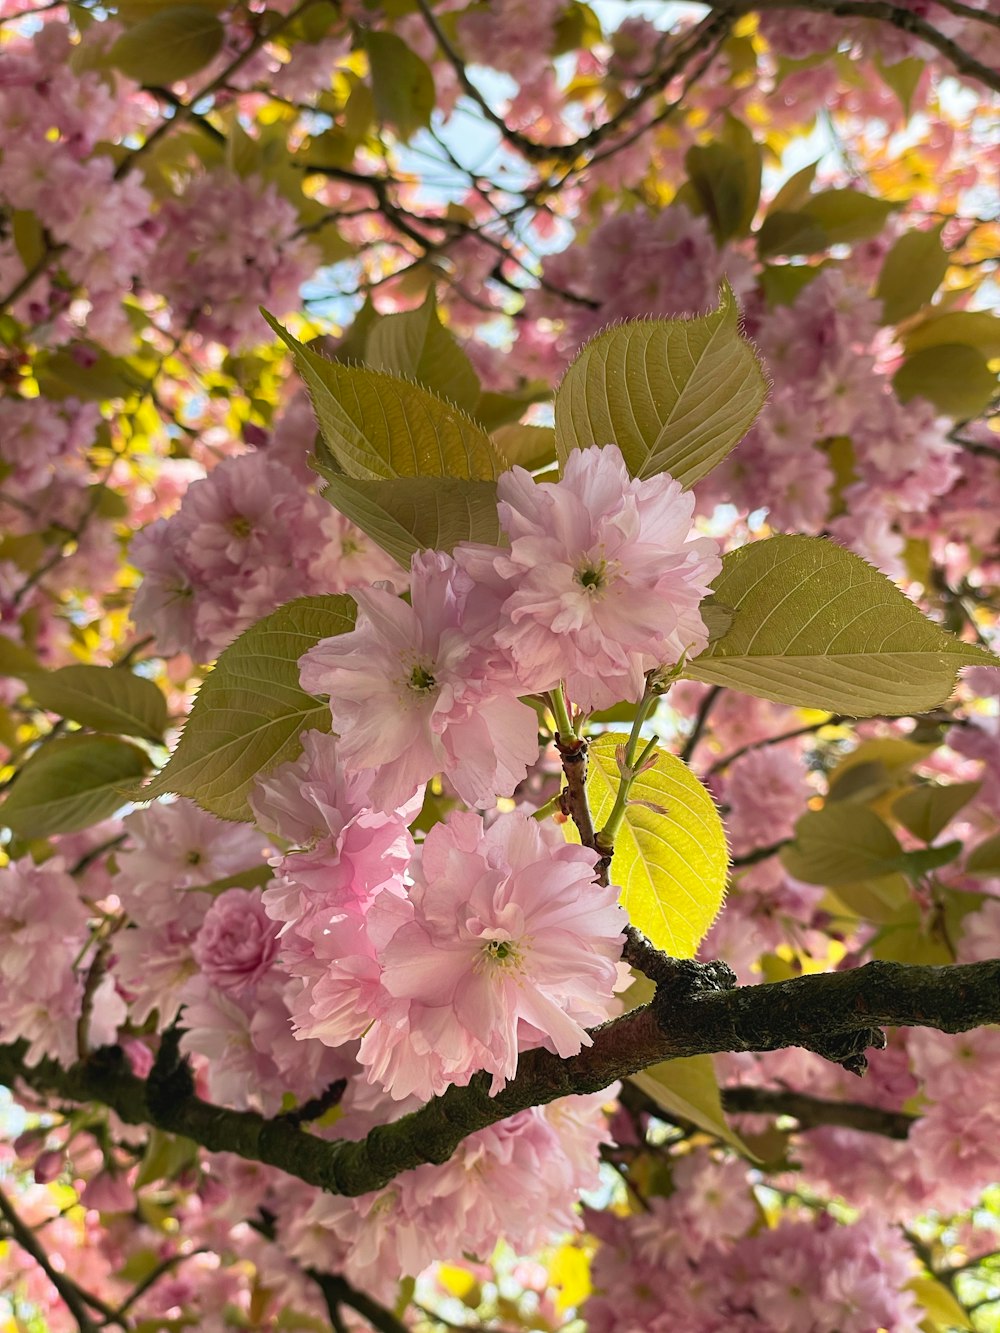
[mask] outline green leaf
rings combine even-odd
[[[156,1128],[150,1128],[146,1149],[134,1183],[136,1189],[160,1181],[171,1180],[196,1161],[199,1149],[196,1143],[184,1137],[170,1134]]]
[[[768,212],[795,212],[808,201],[812,184],[819,164],[817,160],[798,170],[783,184],[771,201],[768,207]]]
[[[765,400],[768,385],[752,346],[740,334],[736,301],[727,283],[722,284],[719,307],[710,314],[687,319],[631,321],[606,330],[586,344],[563,378],[555,397],[556,446],[563,465],[573,449],[617,443],[633,476],[646,478],[667,471],[687,488],[706,475],[732,450],[752,424]]]
[[[204,809],[224,819],[251,820],[248,797],[256,777],[300,753],[300,734],[307,729],[330,730],[330,706],[302,690],[298,681],[298,661],[318,640],[351,630],[356,609],[350,596],[303,597],[286,604],[245,631],[222,653],[200,689],[179,742],[166,767],[134,799],[148,799],[168,793],[191,797]]]
[[[823,271],[823,265],[797,264],[764,265],[761,270],[759,280],[765,296],[769,309],[794,303],[801,291]]]
[[[11,235],[18,255],[25,269],[29,270],[42,260],[46,253],[46,244],[44,230],[40,222],[34,213],[24,210],[13,210],[11,214]]]
[[[1000,318],[987,311],[960,311],[933,311],[905,336],[906,352],[912,354],[932,347],[937,348],[948,345],[963,345],[976,348],[986,358],[1000,357]]]
[[[934,296],[949,267],[949,258],[941,243],[942,224],[928,230],[910,230],[896,240],[883,263],[875,294],[883,303],[882,323],[895,324],[915,313]]]
[[[453,336],[440,322],[433,289],[429,289],[423,304],[415,310],[383,316],[373,327],[367,343],[365,361],[371,368],[412,379],[467,412],[474,410],[480,396],[479,379],[470,361]]]
[[[794,256],[818,253],[828,247],[827,235],[824,228],[814,219],[800,212],[771,211],[765,218],[757,232],[757,250],[760,260],[779,256]]]
[[[551,386],[543,381],[537,380],[528,382],[521,387],[504,393],[483,392],[472,415],[487,430],[492,432],[503,426],[519,422],[526,408],[536,403],[548,400],[552,395]]]
[[[893,386],[900,401],[907,402],[916,397],[924,397],[941,412],[958,420],[967,420],[977,416],[988,407],[997,391],[997,377],[990,369],[983,354],[974,347],[958,343],[931,346],[907,356],[893,377]]]
[[[961,641],[927,619],[893,582],[858,556],[823,538],[784,534],[749,544],[723,557],[723,571],[712,587],[716,599],[734,609],[732,629],[684,667],[685,676],[783,703],[861,717],[925,712],[947,700],[961,665],[1000,665],[993,653]]]
[[[148,756],[136,746],[116,738],[101,736],[69,736],[45,744],[24,764],[0,810],[0,821],[21,837],[30,839],[77,832],[111,815],[126,803],[125,789],[145,774],[149,766]]]
[[[0,635],[0,677],[15,677],[23,680],[26,673],[39,669],[39,662],[33,652],[4,635]]]
[[[35,372],[43,396],[60,400],[71,397],[92,401],[126,398],[136,391],[138,379],[126,362],[89,343],[78,342],[52,353],[44,353],[37,358]]]
[[[893,803],[892,814],[907,830],[926,843],[931,843],[963,807],[975,797],[982,784],[978,782],[963,782],[943,786],[929,783],[918,786],[905,793]]]
[[[249,890],[266,885],[273,877],[273,871],[269,864],[259,864],[234,873],[224,878],[203,884],[189,886],[190,891],[218,896],[229,889],[240,888]]]
[[[432,73],[423,59],[405,42],[393,33],[367,30],[363,36],[369,60],[375,109],[378,120],[394,128],[399,138],[406,142],[418,130],[429,125],[436,102],[436,93]]]
[[[530,471],[535,471],[543,467],[554,465],[556,453],[555,433],[553,427],[518,423],[513,423],[501,427],[493,433],[494,442],[506,462],[512,466],[520,466]]]
[[[142,678],[123,668],[92,665],[71,665],[49,672],[32,672],[26,679],[29,695],[39,707],[98,731],[139,737],[153,741],[161,741],[168,721],[166,698],[152,681]]]
[[[797,210],[789,211],[772,209],[757,232],[758,254],[763,258],[778,254],[794,255],[816,253],[833,245],[867,239],[876,235],[881,231],[888,217],[899,205],[854,189],[846,188],[823,191],[810,197]]]
[[[221,51],[225,33],[221,21],[203,6],[190,4],[171,7],[141,20],[121,34],[110,49],[109,59],[113,65],[141,84],[162,86],[186,78],[206,66]]]
[[[965,871],[969,874],[987,877],[1000,876],[1000,834],[996,834],[980,843],[971,851],[965,865]]]
[[[421,477],[376,481],[363,481],[345,476],[329,475],[323,495],[341,512],[408,570],[413,552],[426,548],[449,552],[462,540],[498,545],[503,540],[497,513],[496,485],[492,482]]]
[[[854,802],[839,802],[805,814],[795,824],[795,840],[781,849],[779,856],[786,870],[796,878],[805,882],[833,887],[880,879],[900,873],[912,878],[920,877],[956,858],[962,845],[954,842],[942,846],[905,851],[885,822],[870,807]]]
[[[749,129],[734,117],[727,115],[720,138],[705,145],[692,145],[685,157],[685,168],[705,213],[710,221],[716,240],[721,244],[736,236],[742,236],[749,231],[760,198],[762,162],[760,149]]]
[[[727,1143],[745,1156],[754,1156],[728,1124],[722,1106],[720,1093],[711,1056],[703,1055],[661,1062],[632,1077],[631,1081],[665,1113],[667,1120],[675,1118],[690,1123]]]
[[[876,924],[889,924],[899,919],[900,913],[906,910],[912,901],[911,885],[903,874],[896,874],[837,886],[832,895],[851,912]]]
[[[616,837],[610,879],[622,888],[621,901],[632,923],[657,946],[676,958],[692,957],[719,910],[724,898],[728,867],[728,852],[721,820],[709,792],[680,759],[658,749],[655,766],[635,779],[624,821]],[[621,781],[614,750],[627,741],[627,734],[603,734],[590,743],[587,791],[596,828],[600,828],[610,813]]]
[[[874,64],[880,76],[886,84],[899,100],[905,116],[908,121],[911,114],[912,98],[919,84],[922,75],[927,66],[926,62],[916,57],[908,57],[886,65],[881,57],[876,53]]]
[[[834,886],[878,878],[898,872],[903,849],[886,823],[869,807],[855,803],[837,803],[803,815],[795,824],[795,840],[781,849],[779,857],[786,870],[796,878],[807,883]]]
[[[505,468],[484,429],[455,406],[411,382],[377,371],[347,366],[323,358],[291,336],[272,316],[264,312],[269,325],[294,353],[297,368],[309,388],[323,437],[344,473],[359,480],[383,480],[401,477],[447,477],[465,480],[495,480]]]
[[[823,228],[829,245],[868,239],[880,233],[889,215],[900,206],[889,200],[869,195],[855,189],[846,188],[827,190],[811,197],[799,211]]]

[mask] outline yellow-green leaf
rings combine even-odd
[[[463,480],[495,480],[505,467],[483,428],[452,404],[409,381],[385,373],[329,361],[295,339],[273,317],[264,312],[269,325],[295,354],[296,366],[308,386],[324,440],[344,472],[359,480],[383,480],[401,477],[448,477]]]
[[[961,843],[953,842],[940,846],[904,851],[889,827],[870,807],[854,802],[840,802],[803,815],[795,825],[795,840],[781,849],[780,856],[785,869],[797,879],[835,888],[839,885],[875,881],[900,873],[917,878],[955,859],[961,850]]]
[[[518,422],[526,408],[536,403],[548,400],[552,395],[551,386],[543,381],[537,380],[528,382],[521,387],[504,393],[483,391],[473,413],[476,420],[487,430],[492,432],[503,426]]]
[[[732,450],[753,423],[765,399],[768,385],[752,346],[740,334],[737,307],[731,289],[724,282],[718,308],[707,315],[685,319],[632,321],[607,329],[586,344],[563,378],[555,397],[555,426],[558,457],[564,465],[573,449],[617,443],[633,476],[648,477],[667,471],[687,488],[706,475]]]
[[[795,211],[772,209],[758,230],[758,253],[762,258],[778,254],[790,255],[816,253],[833,245],[870,238],[880,233],[890,213],[899,206],[890,201],[865,194],[858,190],[846,188],[823,191],[810,197]]]
[[[431,71],[425,61],[405,42],[393,33],[368,30],[363,40],[369,60],[375,109],[378,119],[393,128],[401,139],[406,141],[419,129],[429,125],[436,101],[435,85]]]
[[[959,668],[967,664],[1000,665],[1000,660],[983,648],[963,642],[926,618],[894,583],[860,557],[823,538],[788,535],[754,542],[724,556],[722,573],[712,586],[715,598],[735,611],[730,630],[684,667],[685,676],[780,702],[855,716],[898,715],[926,711],[944,702],[952,692]]]
[[[692,957],[722,905],[727,878],[728,852],[722,823],[709,792],[681,760],[658,749],[655,766],[634,780],[624,821],[617,834],[610,874],[613,882],[621,887],[621,901],[632,923],[658,947],[674,957]],[[596,828],[600,828],[610,813],[620,784],[615,748],[627,741],[627,735],[611,733],[598,737],[590,743],[587,792]]]
[[[142,777],[149,767],[149,757],[136,746],[112,736],[67,736],[45,744],[26,763],[14,782],[0,811],[0,822],[21,837],[31,839],[80,831],[111,815],[126,803],[125,788]]]
[[[368,340],[365,361],[371,368],[412,379],[467,412],[474,410],[480,396],[479,379],[470,361],[453,336],[440,322],[433,289],[429,289],[424,301],[418,309],[384,316],[375,323]]]
[[[768,212],[794,212],[808,201],[819,163],[816,160],[795,172],[780,188],[768,206]]]
[[[170,7],[141,20],[118,37],[109,53],[110,63],[141,84],[162,86],[192,75],[209,63],[222,48],[225,32],[221,21],[203,5],[185,4]]]
[[[497,545],[502,539],[497,512],[496,484],[492,482],[420,477],[408,477],[382,481],[365,481],[328,473],[323,495],[341,512],[408,570],[414,551],[426,548],[449,552],[462,540]]]
[[[200,689],[179,742],[166,767],[135,799],[147,799],[167,793],[191,797],[204,809],[224,819],[247,820],[253,818],[247,799],[256,777],[300,753],[300,734],[308,729],[329,730],[331,723],[329,706],[300,688],[298,661],[317,641],[352,629],[356,608],[350,596],[303,597],[286,604],[245,631],[223,652]]]
[[[912,230],[905,233],[896,240],[885,259],[879,277],[875,295],[883,304],[883,323],[894,324],[913,314],[929,301],[937,290],[949,266],[948,255],[941,243],[942,224],[924,231]]]
[[[631,1081],[663,1111],[668,1119],[676,1118],[692,1124],[727,1143],[746,1156],[754,1156],[727,1122],[711,1056],[701,1055],[662,1062],[632,1077]]]
[[[168,718],[166,699],[154,683],[123,668],[81,664],[68,666],[49,672],[31,672],[25,679],[30,697],[40,707],[100,732],[130,735],[161,742]]]
[[[914,1295],[933,1323],[934,1327],[945,1333],[951,1333],[955,1330],[974,1330],[975,1326],[971,1321],[967,1312],[943,1283],[930,1276],[916,1276],[905,1285]]]

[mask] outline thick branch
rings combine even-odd
[[[212,1106],[195,1096],[190,1073],[182,1063],[167,1060],[148,1082],[134,1077],[121,1050],[107,1047],[66,1071],[51,1060],[26,1068],[23,1043],[0,1047],[0,1081],[12,1086],[21,1080],[35,1090],[79,1102],[97,1101],[111,1107],[128,1123],[153,1125],[188,1137],[207,1148],[270,1164],[328,1192],[355,1196],[379,1189],[400,1173],[426,1163],[447,1162],[463,1138],[526,1109],[575,1093],[591,1093],[668,1058],[727,1051],[760,1051],[800,1045],[860,1070],[865,1045],[880,1045],[882,1026],[925,1026],[952,1033],[1000,1021],[1000,960],[958,966],[928,967],[878,961],[850,971],[805,976],[775,983],[736,989],[725,966],[663,959],[654,1001],[594,1030],[592,1046],[567,1061],[541,1049],[522,1054],[516,1078],[496,1097],[488,1096],[488,1078],[478,1075],[467,1088],[453,1088],[418,1111],[373,1131],[362,1142],[329,1142],[278,1119]]]

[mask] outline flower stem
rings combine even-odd
[[[557,735],[567,741],[577,738],[577,734],[571,721],[562,686],[558,685],[550,694],[552,710],[556,723]]]
[[[655,748],[658,738],[651,738],[644,747],[637,763],[636,758],[641,736],[641,729],[658,702],[661,692],[652,690],[648,684],[637,706],[637,711],[625,749],[625,755],[621,770],[622,777],[615,801],[607,819],[597,836],[599,846],[607,855],[612,853],[615,839],[624,820],[632,785],[636,776]]]

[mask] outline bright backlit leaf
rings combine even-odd
[[[622,888],[621,901],[632,923],[658,947],[674,957],[692,957],[723,904],[728,868],[728,852],[721,820],[709,792],[680,759],[657,750],[655,767],[641,774],[633,784],[624,821],[616,837],[610,879]],[[626,735],[610,733],[597,738],[590,743],[587,790],[595,826],[599,829],[610,813],[621,781],[614,750],[628,739]]]

